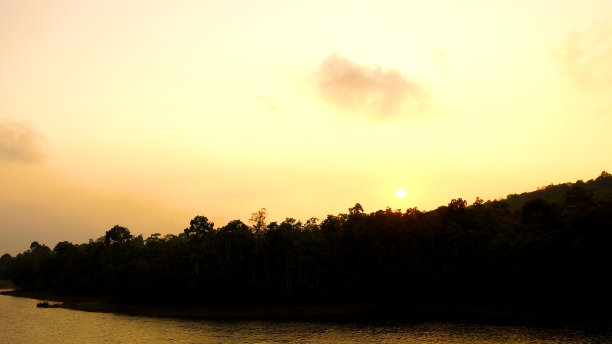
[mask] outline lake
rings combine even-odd
[[[219,321],[166,318],[157,318],[84,312],[55,308],[36,308],[37,300],[0,295],[0,343],[14,344],[23,343],[236,343],[374,343],[455,343],[532,343],[612,343],[612,333],[576,328],[538,328],[514,326],[500,326],[439,322],[411,323],[396,324],[390,323],[335,323],[248,321]]]

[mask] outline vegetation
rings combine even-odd
[[[9,280],[0,280],[0,289],[5,289],[12,288],[14,287],[11,281]]]
[[[415,208],[404,211],[387,209],[367,214],[358,203],[345,214],[329,215],[324,220],[311,219],[303,223],[290,218],[280,223],[267,223],[265,208],[253,214],[250,226],[236,219],[217,229],[205,216],[196,216],[180,235],[133,236],[126,227],[115,226],[98,239],[81,244],[60,241],[53,249],[35,242],[31,244],[30,249],[13,257],[7,254],[0,257],[0,279],[10,277],[15,285],[23,290],[42,291],[60,295],[77,295],[107,298],[115,302],[150,305],[246,306],[299,305],[360,302],[447,303],[478,305],[504,305],[559,308],[605,312],[612,306],[610,274],[612,253],[612,176],[604,171],[597,179],[569,184],[554,185],[521,195],[510,195],[507,199],[483,202],[479,199],[471,205],[461,199],[454,199],[447,205],[425,213]]]

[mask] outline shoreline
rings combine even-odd
[[[324,304],[314,305],[283,306],[225,307],[152,306],[113,303],[103,299],[88,297],[60,296],[47,293],[12,290],[13,291],[0,291],[0,295],[29,298],[49,302],[44,308],[61,308],[80,311],[164,318],[175,318],[213,320],[255,320],[288,321],[341,322],[408,322],[443,321],[503,325],[518,325],[544,327],[575,326],[612,329],[612,317],[573,310],[560,311],[555,309],[518,308],[451,304],[437,305],[400,302],[392,303],[386,302]]]

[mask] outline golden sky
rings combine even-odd
[[[61,239],[79,243],[98,237],[117,223],[127,227],[135,234],[179,233],[195,215],[205,215],[220,227],[232,219],[248,220],[249,214],[265,206],[271,220],[321,218],[344,211],[359,201],[366,210],[419,208],[427,211],[461,196],[471,202],[477,197],[495,199],[548,184],[594,178],[603,170],[612,170],[612,4],[609,0],[509,1],[202,1],[49,1],[9,0],[0,2],[0,252],[21,253],[34,240],[53,246]],[[407,189],[406,198],[395,198],[397,188]]]

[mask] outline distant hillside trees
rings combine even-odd
[[[470,206],[464,199],[453,199],[446,205],[425,213],[414,208],[405,211],[386,209],[367,214],[359,203],[348,209],[348,213],[328,216],[322,220],[313,219],[303,222],[288,218],[280,223],[267,223],[265,208],[252,214],[250,226],[236,219],[218,228],[204,216],[196,216],[181,234],[164,236],[154,234],[147,238],[132,235],[127,227],[115,226],[98,239],[81,244],[60,242],[52,249],[34,242],[28,250],[13,257],[5,254],[0,260],[0,274],[11,277],[15,285],[27,290],[37,290],[60,294],[109,297],[120,302],[151,304],[243,305],[300,304],[351,301],[384,301],[536,304],[605,307],[611,306],[609,275],[612,259],[612,177],[605,172],[595,180],[546,187],[535,192],[509,196],[507,200],[485,201],[478,199]]]

